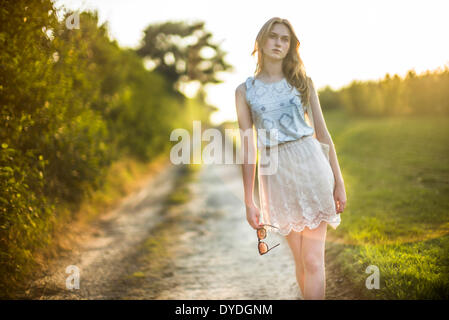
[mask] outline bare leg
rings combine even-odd
[[[304,298],[304,266],[302,258],[301,246],[302,240],[302,236],[301,232],[295,232],[293,229],[286,237],[286,238],[291,249],[294,257],[296,269],[296,279],[301,291],[301,294]]]
[[[325,240],[327,228],[327,222],[323,221],[316,229],[311,230],[306,227],[302,232],[302,250],[305,274],[304,293],[304,299],[307,300],[311,299],[324,300],[325,296],[325,262],[324,258],[325,244]]]

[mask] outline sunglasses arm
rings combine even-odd
[[[280,245],[280,243],[268,249],[267,252],[268,252],[276,247]]]

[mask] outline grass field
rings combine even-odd
[[[336,229],[328,232],[338,245],[338,253],[335,257],[339,263],[342,273],[370,299],[449,299],[449,117],[405,117],[369,118],[350,116],[342,112],[325,112],[326,123],[335,145],[346,187],[347,205],[342,215],[342,224]],[[370,275],[364,272],[369,265],[378,266],[380,276],[380,288],[368,290],[365,286],[365,279]]]

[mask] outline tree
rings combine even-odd
[[[174,85],[179,81],[186,82],[198,80],[202,86],[208,83],[221,83],[222,81],[216,78],[217,72],[232,70],[232,66],[227,63],[224,58],[226,53],[220,49],[219,45],[211,42],[212,33],[207,32],[204,28],[204,22],[198,22],[189,25],[183,22],[165,22],[148,26],[144,32],[145,34],[141,46],[137,49],[137,53],[144,58],[152,62],[155,66],[154,70],[164,75],[170,83]]]

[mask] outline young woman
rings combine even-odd
[[[241,135],[243,160],[242,170],[247,220],[251,227],[256,229],[266,223],[277,228],[265,227],[285,236],[295,259],[297,281],[304,299],[325,299],[325,267],[324,262],[325,240],[328,223],[335,229],[341,222],[340,215],[346,206],[346,194],[343,180],[332,139],[327,129],[316,90],[310,77],[306,75],[305,69],[299,54],[299,41],[292,26],[288,20],[275,17],[266,22],[258,33],[253,53],[258,53],[257,67],[254,77],[250,77],[236,88],[236,107]],[[258,168],[260,210],[253,199],[254,184],[257,154],[261,149]],[[261,164],[273,159],[273,154],[277,155],[277,170],[273,173],[261,174]],[[311,107],[313,125],[308,125],[305,118],[306,106]],[[328,160],[319,142],[329,144],[329,158]],[[257,130],[257,150],[253,138],[253,123]],[[260,133],[275,132],[275,138]]]

